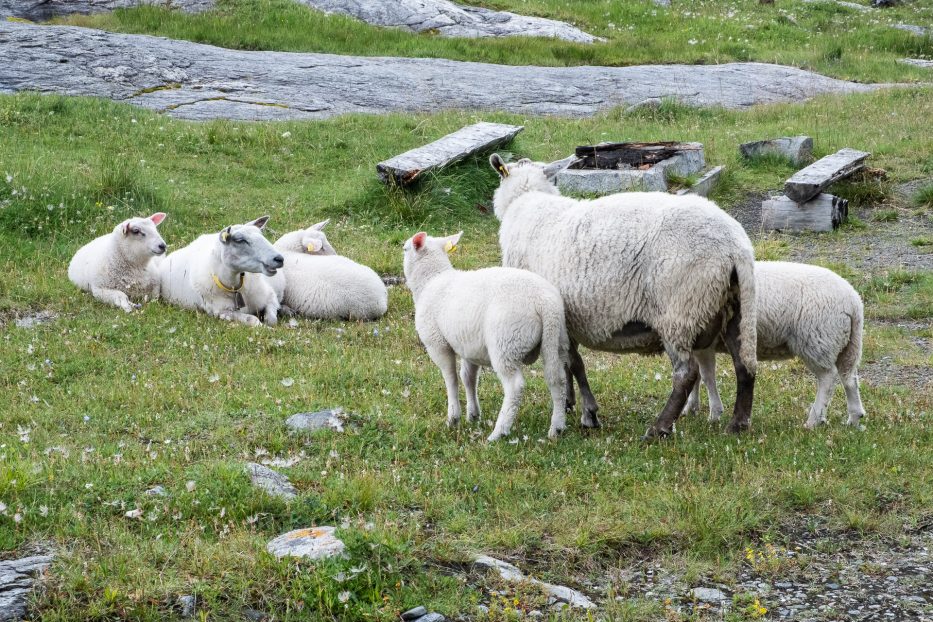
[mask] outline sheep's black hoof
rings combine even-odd
[[[601,427],[601,424],[597,416],[597,410],[584,409],[581,419],[581,425],[586,428],[597,429]]]
[[[738,434],[747,431],[750,427],[750,423],[747,421],[738,421],[734,419],[728,424],[726,429],[729,433]]]
[[[652,426],[646,432],[640,439],[644,442],[653,442],[667,437],[671,435],[671,431],[667,430],[659,429]]]

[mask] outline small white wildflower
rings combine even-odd
[[[42,517],[46,517],[48,515],[49,509],[47,506],[43,505],[42,504],[39,508],[39,512]]]
[[[283,138],[287,138],[286,139],[291,137],[291,132],[289,131],[287,131],[281,134],[282,139]]]
[[[292,378],[288,377],[281,380],[282,387],[283,386],[287,388],[290,387],[294,385],[294,381]]]
[[[131,519],[137,519],[141,518],[143,514],[143,510],[137,508],[126,512],[124,516]]]
[[[338,599],[341,603],[345,603],[350,599],[351,593],[348,591],[343,591],[338,594]]]
[[[212,374],[212,375],[208,377],[208,382],[211,383],[215,383],[219,381],[220,377],[218,374]]]
[[[186,484],[186,489],[188,493],[193,492],[196,488],[196,484],[193,480],[189,480]]]

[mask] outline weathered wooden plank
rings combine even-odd
[[[830,194],[820,194],[819,196],[805,203],[798,203],[785,196],[774,197],[762,203],[762,226],[764,230],[805,231],[831,231],[847,220],[848,214],[848,201]]]
[[[801,203],[808,201],[819,194],[830,185],[856,172],[864,167],[864,162],[871,154],[866,152],[845,148],[836,153],[821,159],[794,174],[785,184],[785,195],[794,201]]]
[[[652,165],[675,156],[680,151],[693,147],[674,142],[639,143],[635,142],[624,142],[622,143],[606,143],[590,146],[577,146],[574,153],[579,160],[570,167],[576,169],[617,169],[625,167],[637,168],[641,166]]]
[[[426,172],[441,168],[475,153],[481,152],[510,141],[518,133],[523,130],[523,126],[481,122],[461,129],[438,140],[418,148],[408,151],[376,165],[377,173],[383,182],[402,185],[410,183]]]

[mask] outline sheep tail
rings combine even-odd
[[[740,310],[741,315],[739,328],[740,332],[740,358],[750,374],[755,374],[757,369],[757,313],[756,290],[753,256],[746,256],[734,264],[738,282]]]
[[[849,340],[838,356],[836,363],[837,370],[841,378],[846,378],[856,371],[861,358],[862,348],[863,324],[863,306],[860,299],[857,304],[849,315],[851,324]]]

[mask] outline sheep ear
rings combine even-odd
[[[330,221],[330,219],[327,219],[323,221],[315,224],[310,227],[309,229],[317,231],[321,231]]]
[[[150,216],[149,219],[157,226],[166,218],[166,214],[161,212],[157,212]]]
[[[245,224],[254,226],[260,229],[260,230],[264,228],[270,218],[268,214],[253,221]]]
[[[412,239],[413,248],[419,252],[424,246],[428,235],[424,232],[419,232],[414,235]]]
[[[449,236],[445,238],[444,249],[448,254],[453,253],[457,249],[457,245],[462,235],[463,235],[463,231],[461,231],[456,234]]]
[[[129,220],[123,223],[123,225],[122,230],[124,235],[127,236],[131,233],[130,232],[131,224]]]
[[[491,155],[489,160],[492,167],[499,174],[501,178],[509,177],[509,172],[505,162],[499,154],[495,153]]]
[[[220,234],[220,239],[222,243],[226,244],[228,241],[232,230],[232,226],[228,226],[228,227],[222,230]]]
[[[324,247],[321,241],[316,239],[309,239],[305,247],[308,253],[313,254],[319,251]]]

